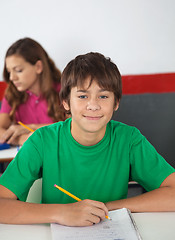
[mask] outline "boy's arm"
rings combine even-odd
[[[1,185],[0,186],[0,223],[15,224],[26,224],[49,223],[58,223],[63,225],[72,226],[89,226],[95,223],[97,223],[101,220],[105,218],[105,215],[108,215],[108,211],[104,203],[90,200],[84,200],[79,202],[68,204],[42,204],[28,203],[17,200],[17,196],[8,189]]]
[[[142,194],[138,196],[120,200],[118,200],[106,203],[108,210],[112,210],[121,208],[125,207],[129,209],[130,209],[131,212],[148,212],[171,211],[175,211],[175,173],[173,173],[167,177],[162,183],[159,188],[149,192]]]

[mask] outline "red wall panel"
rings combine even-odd
[[[134,75],[126,75],[122,76],[123,90],[123,94],[134,94],[153,93],[162,93],[175,92],[175,73],[164,73],[160,74],[154,74]]]

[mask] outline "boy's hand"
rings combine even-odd
[[[68,204],[63,204],[61,205],[61,209],[56,217],[57,218],[55,222],[56,222],[63,225],[72,226],[90,226],[94,224],[98,223],[102,220],[104,220],[106,215],[108,215],[108,211],[107,208],[104,203],[96,201],[86,199],[79,202]]]

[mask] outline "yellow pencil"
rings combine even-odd
[[[61,191],[73,198],[78,201],[81,201],[81,199],[70,193],[64,189],[55,184],[54,186],[57,188]],[[112,219],[108,216],[104,216],[108,219],[110,220]]]
[[[33,132],[35,131],[24,124],[22,122],[18,121],[18,125],[19,124],[25,128],[32,132]]]

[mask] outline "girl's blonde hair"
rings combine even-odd
[[[57,91],[56,92],[56,87],[60,82],[61,77],[61,73],[59,69],[55,65],[52,59],[48,55],[41,45],[37,42],[30,38],[24,38],[17,41],[10,46],[5,55],[5,59],[10,56],[15,55],[22,57],[26,61],[33,65],[39,60],[43,63],[43,70],[39,78],[41,92],[41,96],[46,99],[48,106],[48,115],[55,121],[65,120],[65,116],[63,108],[60,102],[59,95]],[[28,95],[25,91],[23,92],[19,92],[13,83],[10,79],[10,75],[6,68],[6,63],[4,63],[4,67],[3,74],[4,80],[9,84],[5,92],[5,96],[8,102],[11,107],[10,117],[12,121],[15,121],[15,113],[19,105],[26,102]]]

